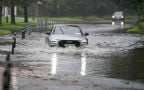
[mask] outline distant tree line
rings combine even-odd
[[[23,10],[24,22],[28,22],[28,7],[32,6],[33,3],[38,4],[39,1],[42,2],[42,6],[46,8],[46,10],[44,10],[44,13],[48,13],[48,15],[53,16],[93,16],[98,15],[96,16],[111,15],[114,11],[118,10],[122,10],[129,13],[134,13],[140,15],[144,17],[144,0],[0,0],[0,26],[2,23],[2,8],[3,6],[7,6],[11,7],[11,24],[15,24],[14,7],[14,6],[18,6],[22,8],[23,8]],[[139,11],[138,9],[139,6]]]
[[[137,14],[138,1],[140,2],[140,7],[142,8],[144,6],[143,1],[144,3],[144,0],[47,0],[46,1],[45,5],[50,9],[49,13],[53,16],[79,16],[83,15],[87,16],[91,16],[95,15],[100,16],[107,15],[111,15],[112,13],[113,12],[117,10],[121,10],[127,12],[125,13],[135,14],[133,13]]]
[[[46,5],[49,11],[49,15],[54,16],[94,16],[96,15],[101,16],[105,14],[108,14],[106,15],[111,14],[114,10],[116,5],[110,0],[46,0],[45,6]]]
[[[102,16],[111,15],[114,11],[121,10],[125,12],[125,13],[130,15],[134,14],[137,15],[138,13],[138,2],[140,3],[139,5],[140,11],[139,9],[140,15],[144,16],[143,15],[144,11],[144,0],[45,0],[45,1],[44,5],[41,6],[45,6],[46,9],[47,7],[47,12],[44,11],[44,13],[48,13],[48,15],[53,16]],[[41,13],[43,13],[42,11]]]
[[[124,10],[126,10],[127,8],[127,10],[135,12],[136,15],[138,15],[139,19],[144,20],[144,0],[113,0],[118,6],[120,8]],[[141,17],[143,18],[140,18]]]
[[[0,0],[0,25],[2,25],[2,8],[5,6],[7,6],[11,8],[11,24],[15,24],[15,17],[14,13],[15,11],[14,7],[16,6],[20,6],[23,7],[24,11],[24,19],[25,17],[24,22],[28,22],[28,18],[27,9],[28,6],[35,1],[37,0]]]

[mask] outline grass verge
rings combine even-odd
[[[10,16],[8,19],[9,22],[7,23],[6,24],[6,19],[4,16],[2,19],[2,25],[0,27],[0,35],[7,35],[11,33],[12,32],[17,32],[21,31],[26,23],[24,23],[24,19],[19,17],[15,17],[16,24],[10,24]],[[33,21],[30,17],[29,19],[29,23],[33,26],[35,26],[36,21]]]
[[[0,35],[7,35],[11,33],[9,30],[0,30]]]
[[[138,23],[131,27],[128,31],[129,32],[141,33],[144,32],[144,22],[139,22],[141,23]]]

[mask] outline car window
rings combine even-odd
[[[68,34],[77,35],[81,35],[82,34],[79,27],[65,26],[59,26],[61,27],[56,27],[54,31],[54,34]]]
[[[114,15],[123,15],[123,13],[121,12],[115,12]]]
[[[60,27],[55,27],[54,34],[64,34]]]

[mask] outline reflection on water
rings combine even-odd
[[[119,29],[118,28],[122,30],[125,28],[124,22],[121,22],[120,25],[116,25],[113,21],[112,24],[113,28]]]
[[[62,67],[58,67],[58,62],[58,61],[62,59],[60,57],[56,57],[58,56],[57,53],[53,53],[51,59],[51,74],[54,75],[58,73],[58,70],[63,71],[64,69],[64,73],[66,73],[65,69],[66,70],[66,68],[68,69],[67,70],[71,70],[69,71],[73,70],[72,67],[73,69],[74,67],[74,73],[75,71],[80,73],[80,75],[85,76],[86,74],[86,56],[83,52],[81,55],[79,59],[79,61],[78,59],[75,63],[74,61],[75,65],[78,64],[80,65],[77,65],[81,67],[75,68],[76,67],[72,65],[71,64],[69,61],[69,60],[64,62],[60,62],[59,64],[63,66],[63,68]],[[68,68],[72,68],[71,69],[69,69]]]
[[[117,53],[120,55],[113,55],[105,58],[99,57],[100,58],[94,57],[90,57],[90,56],[85,54],[85,53],[78,54],[74,57],[70,55],[71,56],[64,55],[66,54],[60,54],[60,57],[56,57],[58,56],[57,54],[59,53],[53,53],[51,59],[52,68],[51,73],[54,75],[59,73],[60,74],[61,74],[61,70],[64,74],[66,73],[71,74],[84,76],[88,75],[92,76],[103,75],[107,77],[120,79],[133,80],[144,80],[144,49],[135,49],[127,52],[126,55],[121,54],[123,53]],[[63,59],[67,57],[67,58],[69,57],[69,60],[67,59]],[[60,61],[59,64],[58,66],[58,61]],[[95,59],[96,58],[98,59]],[[61,67],[58,67],[59,66]]]
[[[85,76],[86,74],[86,56],[83,52],[81,55],[81,72],[80,72],[82,76]]]
[[[107,58],[107,62],[109,65],[110,66],[106,68],[109,68],[109,72],[108,70],[107,75],[109,75],[109,77],[116,78],[124,79],[133,80],[137,80],[144,81],[144,48],[140,48],[138,49],[130,50],[127,56],[113,56],[109,58]]]
[[[52,56],[52,74],[56,74],[57,68],[57,54],[55,52]]]
[[[124,24],[122,24],[121,27],[121,29],[124,29]]]

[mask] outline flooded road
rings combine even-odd
[[[31,36],[27,36],[25,40],[21,40],[21,36],[19,34],[17,37],[17,46],[15,50],[15,54],[11,57],[14,63],[14,67],[13,72],[15,88],[19,90],[144,90],[144,50],[144,36],[139,34],[117,33],[113,32],[117,29],[121,29],[123,27],[117,26],[113,27],[113,26],[107,24],[105,25],[102,24],[98,25],[79,25],[84,32],[90,33],[89,37],[88,35],[89,44],[88,46],[79,48],[71,47],[64,48],[56,47],[50,48],[45,42],[46,33],[42,33],[34,32]]]

